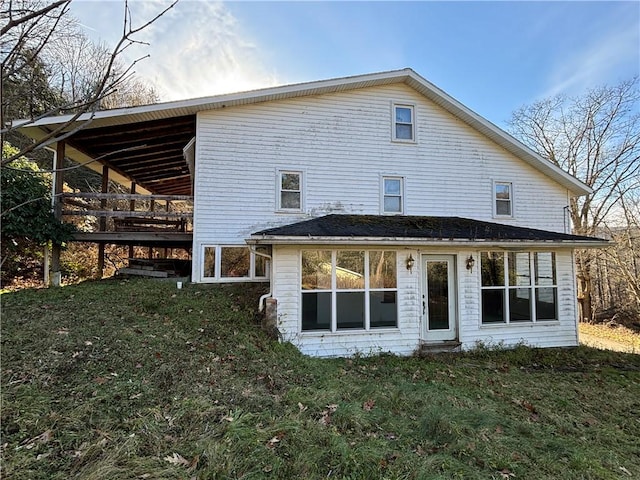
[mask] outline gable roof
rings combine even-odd
[[[400,83],[404,83],[513,154],[565,187],[575,195],[583,195],[593,192],[588,186],[539,155],[507,133],[473,111],[410,69],[405,69],[267,88],[243,92],[141,106],[100,111],[82,116],[75,123],[92,121],[83,131],[105,128],[125,132],[129,129],[125,126],[134,123],[154,122],[158,123],[179,117],[185,118],[195,116],[198,112],[286,99],[325,94],[363,88]],[[71,115],[43,118],[33,122],[24,120],[16,123],[25,134],[33,138],[42,138],[48,130],[71,119]],[[73,137],[68,139],[70,156],[87,157],[87,146],[74,150]]]
[[[481,243],[487,246],[563,246],[587,248],[607,245],[608,241],[596,238],[507,225],[457,217],[410,216],[354,215],[333,214],[257,232],[251,235],[247,243],[285,244],[352,243],[391,243],[395,244],[416,243],[433,245]]]

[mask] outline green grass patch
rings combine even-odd
[[[106,280],[53,289],[27,290],[2,294],[2,478],[25,479],[185,479],[339,478],[344,479],[546,479],[605,479],[640,478],[640,356],[592,349],[483,349],[467,354],[404,358],[387,355],[365,358],[320,360],[305,357],[290,345],[276,343],[261,332],[255,313],[260,287],[189,285],[178,291],[172,283],[143,280]]]

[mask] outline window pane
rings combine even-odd
[[[254,277],[266,277],[268,273],[267,268],[268,258],[258,254],[259,253],[263,254],[268,255],[269,251],[268,247],[262,246],[255,247],[254,262]]]
[[[400,195],[401,191],[401,179],[384,179],[384,191],[385,195]]]
[[[531,285],[530,264],[530,258],[529,253],[509,253],[509,286],[527,286]]]
[[[504,289],[499,289],[495,290],[482,290],[482,323],[500,323],[505,322],[504,313]]]
[[[301,207],[300,196],[300,192],[283,191],[281,194],[281,208],[286,209],[300,209]]]
[[[221,247],[221,277],[249,277],[250,255],[248,247]]]
[[[369,264],[370,288],[374,289],[381,288],[396,288],[396,252],[390,251],[371,251],[369,254]]]
[[[394,291],[388,291],[384,292],[370,292],[370,328],[389,327],[397,327],[397,293]]]
[[[495,187],[496,195],[496,199],[505,200],[510,200],[510,185],[506,184],[496,184]]]
[[[427,264],[427,291],[428,313],[428,330],[445,330],[449,329],[449,311],[448,262],[444,261],[429,261]]]
[[[302,290],[331,289],[331,251],[302,251]]]
[[[215,257],[216,247],[204,247],[204,277],[215,277]]]
[[[396,122],[405,123],[412,123],[412,109],[407,107],[396,107],[395,110],[396,118]]]
[[[557,288],[540,288],[536,290],[536,310],[537,320],[557,320]]]
[[[300,191],[300,175],[296,173],[283,173],[281,179],[282,190],[291,190]]]
[[[504,254],[497,252],[482,252],[481,255],[482,282],[482,286],[505,286],[504,271]]]
[[[331,326],[331,292],[306,293],[306,292],[302,294],[302,331],[313,330],[330,330]]]
[[[337,329],[363,329],[364,327],[365,307],[364,296],[364,292],[338,292],[336,295],[337,325]]]
[[[496,203],[496,214],[499,215],[506,215],[510,216],[511,214],[511,202],[507,200],[508,201],[502,200],[497,200]]]
[[[411,140],[412,138],[412,125],[396,124],[396,138],[399,139],[407,139]]]
[[[509,300],[510,322],[531,321],[531,289],[519,288],[517,289],[509,289]]]
[[[338,251],[336,258],[336,283],[338,289],[364,289],[364,251]]]
[[[384,196],[384,212],[401,212],[401,197],[394,197]]]
[[[556,285],[555,252],[540,252],[535,254],[534,258],[536,277],[536,285]]]

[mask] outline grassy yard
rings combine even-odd
[[[276,343],[260,332],[255,319],[255,292],[245,287],[188,286],[177,291],[174,283],[137,280],[109,280],[47,290],[27,290],[2,295],[2,479],[284,479],[288,478],[373,479],[640,479],[640,356],[587,349],[540,350],[521,347],[511,351],[480,350],[469,354],[423,358],[379,357],[323,360],[304,357],[289,345]]]

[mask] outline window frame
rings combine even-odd
[[[223,283],[246,282],[262,282],[269,281],[271,273],[271,259],[269,258],[265,266],[265,276],[260,276],[256,275],[256,256],[260,256],[253,249],[245,244],[210,244],[206,243],[201,245],[200,278],[202,283]],[[240,277],[226,276],[221,276],[222,256],[222,250],[225,248],[246,248],[249,252],[249,275]],[[206,253],[206,249],[214,249],[214,276],[206,276],[205,265]]]
[[[303,170],[278,168],[276,171],[276,212],[283,213],[300,213],[304,211],[304,202],[305,176]],[[299,192],[300,206],[297,208],[287,208],[282,206],[282,192]],[[283,190],[282,186],[283,174],[294,174],[299,176],[299,190]]]
[[[494,218],[515,218],[514,188],[513,182],[509,181],[504,181],[494,180],[492,183],[492,193],[493,215]],[[497,189],[498,186],[508,186],[509,190],[509,200],[508,198],[510,214],[502,214],[498,212],[498,202],[505,202],[506,200],[498,198],[498,194]]]
[[[300,271],[298,285],[300,296],[298,331],[303,335],[354,334],[368,332],[377,332],[385,330],[399,330],[399,289],[398,285],[399,265],[399,256],[397,251],[392,249],[377,249],[355,248],[334,249],[318,247],[302,249],[299,254],[299,263]],[[303,256],[306,251],[313,252],[331,252],[331,271],[330,288],[302,289],[303,275]],[[330,308],[331,316],[328,329],[303,329],[303,296],[316,293],[329,293],[331,300]],[[360,288],[339,288],[336,272],[341,267],[337,267],[338,252],[364,252],[364,286]],[[364,310],[363,328],[338,328],[337,298],[339,293],[358,293],[363,292]],[[371,252],[393,253],[395,257],[395,287],[372,287],[370,270]],[[371,294],[384,293],[387,292],[395,293],[395,326],[371,326]]]
[[[416,109],[414,104],[402,102],[392,102],[391,115],[391,138],[393,142],[404,143],[417,143],[416,136],[417,129],[416,126]],[[406,108],[410,110],[411,114],[411,123],[401,122],[397,122],[396,111],[399,108]],[[398,124],[411,126],[411,139],[399,138],[397,135],[397,126]]]
[[[480,261],[480,327],[542,324],[546,325],[559,322],[559,307],[557,263],[557,256],[555,251],[500,251],[491,250],[480,252],[478,256]],[[501,285],[483,285],[483,263],[484,254],[497,254],[502,255],[502,275],[503,281]],[[497,291],[502,292],[502,321],[484,322],[484,293],[488,291]],[[530,320],[512,320],[511,309],[511,294],[520,290],[528,290]],[[512,272],[516,272],[510,268],[510,255],[525,254],[529,255],[527,269],[529,275],[518,275],[530,277],[528,283],[524,284],[517,281],[512,282]],[[540,290],[553,290],[555,313],[554,318],[539,318],[538,309],[538,295]],[[549,284],[538,283],[538,255],[551,254],[551,266],[553,274],[553,282]]]
[[[381,214],[386,215],[403,215],[405,211],[405,179],[403,176],[395,175],[382,175],[380,181],[380,210]],[[387,179],[388,180],[398,180],[400,183],[400,191],[399,195],[386,194],[385,189]],[[400,200],[400,211],[386,211],[385,206],[385,201],[386,197],[398,197]]]

